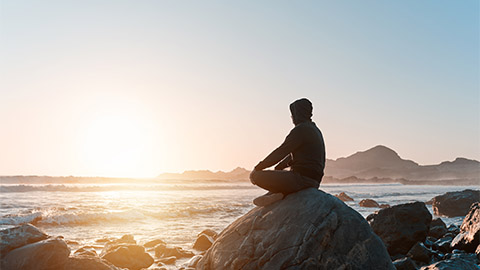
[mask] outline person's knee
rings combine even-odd
[[[256,179],[258,179],[258,171],[254,170],[250,173],[250,176],[249,177],[252,184],[256,185]]]

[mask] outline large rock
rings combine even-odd
[[[26,245],[11,251],[5,256],[2,262],[1,270],[12,270],[19,269],[26,270],[59,269],[63,269],[66,262],[67,262],[70,252],[70,250],[66,243],[61,238],[51,238],[49,239]]]
[[[379,237],[375,235],[369,225],[361,215],[334,197],[322,191],[311,188],[287,196],[282,200],[266,207],[257,207],[238,219],[227,227],[218,237],[212,246],[198,262],[197,269],[328,269],[394,269],[390,258],[384,246]]]
[[[443,195],[437,196],[433,198],[432,207],[435,215],[452,217],[459,216],[465,216],[468,212],[472,204],[480,201],[480,191],[467,189],[463,191],[448,192]]]
[[[421,270],[480,270],[479,266],[469,261],[461,259],[451,259],[447,260],[444,260],[421,268]]]
[[[107,261],[96,256],[72,256],[74,257],[69,257],[67,262],[65,263],[64,270],[117,270],[118,268],[111,264]]]
[[[193,248],[200,251],[204,251],[211,247],[214,241],[213,238],[205,234],[200,234],[193,246]]]
[[[369,215],[367,219],[376,234],[382,239],[391,255],[406,254],[412,247],[415,243],[424,241],[428,233],[430,224],[432,217],[430,213],[423,202],[415,202],[412,203],[396,205],[389,208],[382,209],[378,213]]]
[[[453,240],[451,244],[452,248],[464,250],[468,252],[474,253],[476,248],[480,243],[480,203],[474,203],[471,207],[469,212],[464,219],[460,228],[460,232]]]
[[[124,268],[127,268],[131,270],[135,270],[139,269],[146,268],[153,264],[154,260],[149,254],[145,252],[145,248],[143,246],[132,244],[118,244],[120,245],[111,246],[107,247],[102,253],[101,257],[116,266]]]
[[[12,250],[26,245],[32,243],[47,239],[48,235],[46,234],[36,227],[30,224],[23,224],[23,225],[7,229],[0,231],[0,258],[3,258],[8,252]]]

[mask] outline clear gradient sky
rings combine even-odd
[[[0,175],[31,175],[128,176],[152,177],[162,172],[179,172],[189,169],[231,170],[238,166],[250,168],[281,143],[292,126],[288,106],[295,99],[307,96],[314,104],[314,120],[324,133],[328,158],[337,158],[381,144],[391,147],[403,157],[424,164],[436,164],[459,156],[480,160],[479,27],[479,0],[453,1],[430,0],[422,1],[192,1],[31,1],[1,0],[0,8]]]

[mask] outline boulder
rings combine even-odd
[[[480,191],[467,189],[463,191],[448,192],[443,195],[437,196],[433,198],[432,207],[435,215],[451,217],[460,216],[465,216],[469,211],[471,205],[476,202],[480,202]]]
[[[431,236],[438,239],[439,238],[443,237],[448,231],[445,223],[439,218],[435,218],[437,219],[433,219],[430,225],[428,236]]]
[[[193,248],[200,251],[204,251],[211,247],[214,241],[211,237],[205,234],[200,234],[200,235],[196,240],[193,246]]]
[[[404,204],[396,205],[389,208],[382,209],[377,213],[369,215],[367,219],[375,233],[382,239],[391,255],[401,254],[405,254],[418,242],[423,242],[428,234],[430,222],[432,217],[430,213],[423,202],[415,202]]]
[[[197,263],[197,269],[328,269],[394,269],[389,256],[379,237],[375,235],[363,217],[357,212],[336,198],[318,189],[311,188],[286,196],[283,200],[264,207],[256,207],[235,221],[222,231],[212,246]]]
[[[155,247],[155,257],[157,258],[168,257],[173,256],[177,258],[188,258],[194,256],[194,253],[189,251],[184,250],[180,247],[170,247],[166,245],[165,245],[160,244]]]
[[[13,250],[6,254],[2,261],[1,269],[7,270],[12,269],[32,270],[51,269],[62,269],[67,261],[70,253],[70,250],[64,240],[59,238],[52,238],[26,245]]]
[[[416,270],[417,268],[416,264],[415,263],[411,258],[407,257],[403,257],[403,258],[395,260],[393,263],[394,267],[398,270]]]
[[[63,270],[116,270],[119,269],[107,261],[96,256],[73,256],[68,258],[68,260],[64,266]]]
[[[85,246],[87,247],[82,247],[78,249],[74,252],[74,254],[80,256],[80,255],[85,256],[97,256],[97,254],[96,250],[92,247]]]
[[[364,199],[359,202],[359,204],[360,206],[365,207],[375,207],[379,208],[380,206],[377,202],[371,199]]]
[[[434,250],[438,250],[444,253],[447,253],[451,251],[452,250],[451,245],[451,243],[453,239],[453,237],[449,236],[444,236],[436,241],[433,245]]]
[[[145,248],[150,248],[154,247],[159,244],[163,244],[164,245],[166,244],[163,240],[159,239],[154,239],[156,240],[152,240],[147,242],[143,245]]]
[[[201,255],[196,255],[190,259],[186,262],[184,263],[184,267],[189,268],[195,268],[197,265],[199,261],[203,256]]]
[[[17,248],[36,242],[47,239],[48,235],[46,234],[36,227],[30,224],[23,224],[23,225],[7,229],[0,231],[0,258],[2,258],[10,251]]]
[[[206,229],[204,230],[197,235],[197,237],[201,235],[202,234],[204,234],[211,237],[215,240],[218,234],[218,233],[211,229]]]
[[[334,196],[345,202],[346,201],[354,201],[354,199],[349,196],[344,192],[341,192],[341,193]]]
[[[407,256],[413,259],[413,260],[425,263],[429,263],[430,262],[430,258],[431,252],[426,248],[424,244],[420,242],[417,242],[409,251],[407,254]]]
[[[451,244],[452,248],[464,250],[473,253],[477,247],[480,243],[480,203],[473,203],[467,215],[464,219],[460,228],[460,232],[453,240]]]
[[[390,204],[380,204],[379,207],[383,209],[383,208],[387,208],[391,207]]]
[[[172,256],[168,257],[164,257],[156,261],[156,263],[167,264],[174,264],[177,259],[175,256]]]
[[[421,268],[421,270],[479,270],[480,268],[480,267],[473,263],[469,261],[461,259],[448,259],[450,260],[446,260],[440,261],[435,263]]]
[[[114,265],[118,267],[127,268],[131,270],[146,268],[153,264],[154,260],[149,254],[145,252],[145,248],[143,246],[131,244],[119,244],[117,245],[108,247],[102,251],[102,258],[108,261]]]

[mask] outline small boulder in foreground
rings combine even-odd
[[[36,227],[30,224],[24,224],[19,226],[7,229],[0,231],[0,257],[2,257],[12,250],[32,243],[47,239],[48,235],[46,234]]]
[[[395,269],[383,243],[379,237],[375,235],[366,221],[360,214],[331,195],[319,190],[311,188],[287,196],[282,200],[266,207],[256,207],[229,225],[218,237],[212,246],[198,262],[196,269],[214,270],[231,269],[361,269],[391,270]]]

